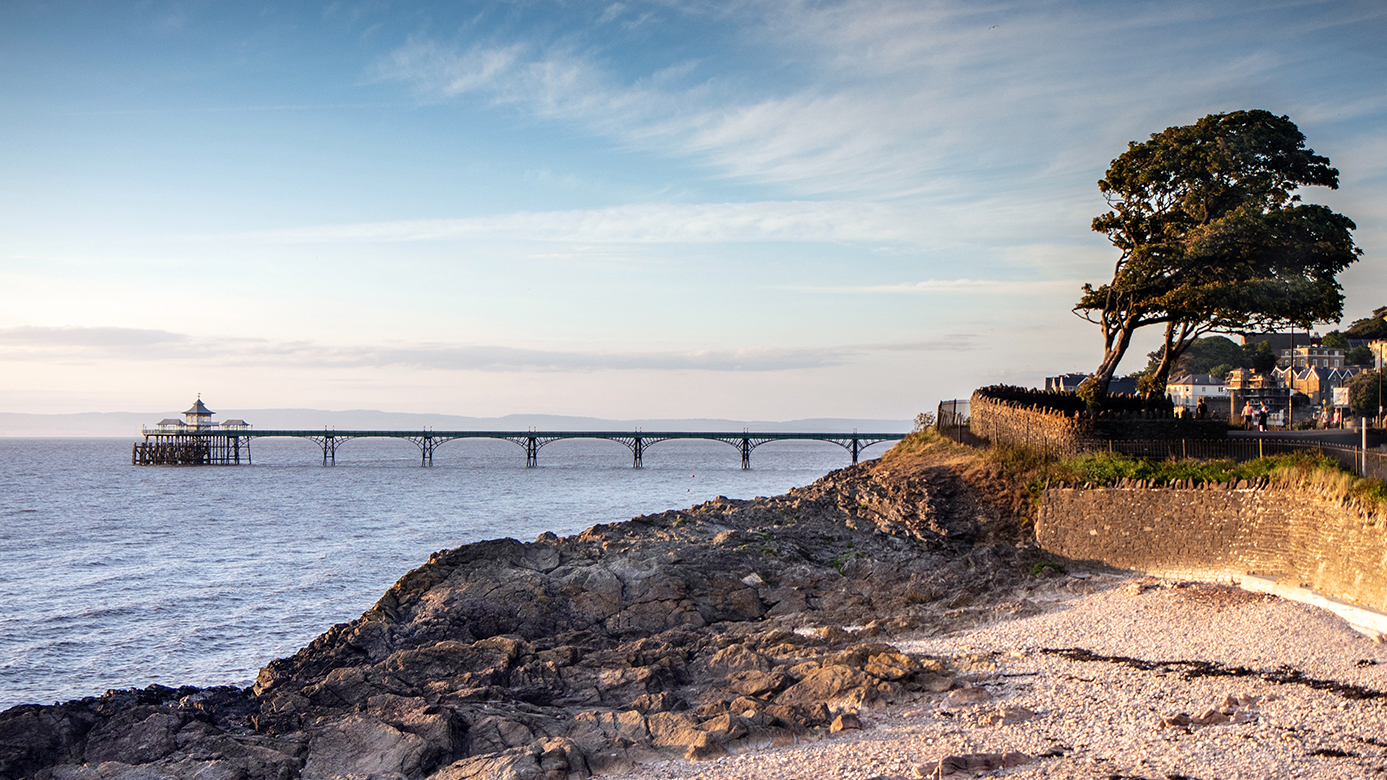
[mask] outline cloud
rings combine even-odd
[[[150,348],[186,343],[188,336],[162,330],[109,327],[64,327],[20,326],[0,329],[0,347],[8,347],[11,351],[34,350],[107,350],[111,351],[146,350]]]
[[[317,368],[376,368],[405,367],[429,370],[502,372],[523,371],[583,372],[613,370],[760,372],[818,368],[841,364],[853,356],[855,349],[830,347],[612,351],[517,348],[508,346],[439,344],[325,345],[312,342],[229,338],[199,338],[165,331],[107,327],[76,328],[27,326],[0,329],[0,360],[133,361],[174,361],[227,366],[259,365]]]
[[[306,227],[249,234],[251,238],[289,243],[350,242],[403,242],[495,238],[594,243],[696,243],[773,241],[842,242],[913,242],[925,239],[909,210],[886,204],[844,202],[774,201],[748,203],[644,204],[601,209],[543,212],[526,212],[479,218],[399,221]]]
[[[954,351],[975,348],[978,337],[970,334],[951,334],[935,339],[916,342],[815,347],[770,347],[730,349],[604,351],[431,343],[360,345],[327,345],[306,341],[282,341],[236,338],[199,338],[165,331],[122,328],[77,328],[21,327],[0,329],[0,360],[135,361],[177,361],[183,365],[250,366],[277,366],[314,369],[405,368],[442,371],[515,372],[674,371],[725,372],[778,372],[840,366],[869,351]]]
[[[834,294],[1028,294],[1063,290],[1077,291],[1084,282],[1080,280],[992,280],[963,278],[944,280],[938,279],[888,285],[877,285],[822,287],[792,286],[785,289],[803,292]]]
[[[1103,164],[1091,151],[1096,143],[1119,151],[1135,127],[1151,129],[1197,116],[1170,116],[1172,106],[1223,105],[1229,97],[1276,87],[1280,75],[1300,67],[1298,47],[1284,45],[1336,16],[1315,6],[1274,8],[1256,20],[1234,3],[1136,3],[1097,13],[1089,6],[1063,2],[989,4],[874,0],[817,3],[770,0],[719,7],[670,8],[671,25],[696,19],[723,32],[699,46],[699,60],[660,61],[659,51],[624,58],[597,28],[628,9],[618,4],[591,9],[592,18],[559,34],[456,46],[427,38],[411,38],[371,67],[372,79],[408,84],[420,98],[434,102],[467,95],[581,126],[627,145],[698,159],[727,177],[783,185],[800,195],[886,198],[957,195],[990,178],[1021,181]]]

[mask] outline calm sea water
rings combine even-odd
[[[570,535],[593,525],[702,502],[721,494],[740,499],[781,493],[851,462],[844,449],[822,442],[780,442],[761,446],[752,455],[753,470],[742,471],[738,451],[718,442],[672,441],[652,446],[644,455],[645,469],[630,469],[630,451],[615,442],[559,441],[540,450],[538,469],[525,469],[523,449],[507,442],[471,439],[442,445],[431,468],[420,468],[417,447],[404,441],[356,440],[340,447],[336,467],[321,466],[321,450],[305,440],[258,440],[251,467],[138,467],[129,465],[130,439],[0,439],[0,710],[21,703],[48,703],[130,686],[251,684],[259,668],[273,658],[291,654],[334,623],[352,620],[368,609],[391,584],[435,551],[502,536],[530,540],[544,531]],[[886,444],[868,451],[878,457]]]

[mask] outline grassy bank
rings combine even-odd
[[[1244,462],[1222,459],[1148,460],[1104,452],[1090,453],[1059,460],[1047,458],[1038,450],[999,444],[981,450],[964,446],[938,436],[932,430],[914,433],[890,452],[897,462],[941,460],[969,464],[969,470],[988,472],[1035,501],[1047,486],[1063,485],[1075,487],[1112,485],[1124,479],[1145,481],[1152,486],[1179,484],[1186,486],[1243,481],[1313,490],[1323,495],[1353,501],[1373,512],[1387,512],[1387,484],[1378,478],[1362,478],[1331,457],[1316,451],[1270,456]]]

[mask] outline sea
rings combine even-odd
[[[400,440],[354,440],[339,446],[336,465],[323,466],[321,449],[307,440],[256,439],[250,466],[132,466],[131,439],[0,438],[0,710],[24,703],[48,704],[130,687],[250,685],[267,661],[292,654],[336,623],[351,621],[373,605],[388,587],[434,552],[481,540],[507,537],[528,541],[547,531],[567,536],[597,524],[688,506],[721,496],[748,498],[781,494],[851,463],[846,450],[827,442],[772,442],[753,450],[750,470],[741,470],[740,451],[723,443],[679,440],[652,445],[644,452],[644,469],[632,469],[630,450],[616,442],[564,439],[541,448],[538,468],[526,468],[524,450],[510,442],[478,439],[449,442],[436,450],[432,467],[421,467],[418,447]],[[880,444],[863,456],[878,456],[890,445]]]

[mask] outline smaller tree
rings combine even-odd
[[[1258,342],[1254,344],[1244,345],[1242,349],[1247,363],[1244,367],[1249,367],[1258,373],[1266,373],[1272,370],[1277,364],[1277,358],[1267,342]]]
[[[1348,382],[1349,394],[1349,410],[1355,417],[1372,417],[1378,414],[1380,401],[1379,396],[1380,381],[1378,371],[1363,371],[1352,378]]]
[[[1346,351],[1345,360],[1348,365],[1361,366],[1371,365],[1375,362],[1372,350],[1366,346],[1360,346]]]
[[[1348,339],[1341,331],[1336,330],[1328,333],[1322,339],[1323,346],[1348,350],[1349,346]]]
[[[1373,310],[1371,317],[1358,320],[1351,324],[1347,330],[1347,337],[1355,339],[1387,339],[1387,306]]]

